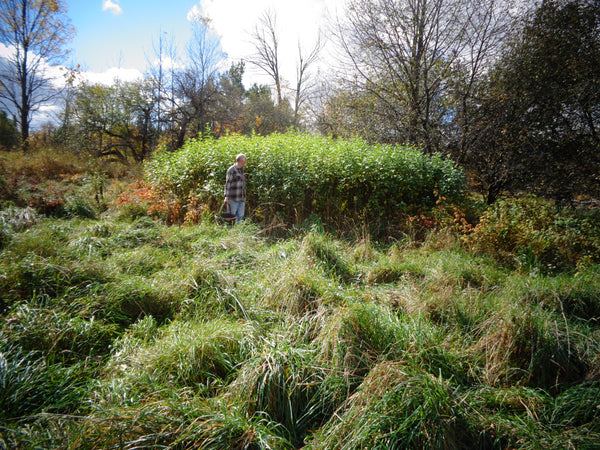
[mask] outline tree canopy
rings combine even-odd
[[[65,47],[75,32],[71,26],[64,1],[60,0],[0,0],[0,42],[7,46],[11,52],[8,58],[0,59],[0,102],[6,110],[14,113],[21,133],[21,140],[26,144],[30,131],[30,124],[33,113],[56,97],[56,88],[51,82],[54,77],[50,74],[50,66],[61,60],[66,53]]]
[[[475,143],[466,162],[478,172],[488,191],[488,201],[492,203],[503,190],[524,190],[566,201],[578,194],[598,195],[600,191],[600,73],[600,4],[592,2],[547,0],[526,19],[521,33],[508,46],[506,54],[495,67],[477,116]]]

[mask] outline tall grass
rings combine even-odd
[[[220,226],[207,216],[198,224],[167,226],[163,219],[116,204],[97,217],[50,217],[9,205],[1,213],[5,235],[0,252],[0,448],[271,448],[275,449],[428,448],[594,448],[600,437],[600,328],[598,324],[599,270],[593,254],[593,227],[585,229],[588,254],[572,259],[560,250],[563,240],[551,238],[542,255],[559,255],[564,263],[549,269],[541,259],[524,261],[522,249],[488,222],[469,235],[460,219],[446,226],[437,215],[435,228],[394,239],[377,239],[365,225],[342,235],[332,233],[316,216],[279,236],[250,221],[232,228]],[[492,213],[502,228],[522,217],[523,204],[514,211],[504,206]],[[566,219],[545,215],[549,227],[574,229],[583,216],[574,213]],[[479,245],[497,238],[507,244],[502,254]],[[521,226],[540,237],[539,222],[533,220]]]
[[[178,389],[189,389],[200,394],[207,394],[213,392],[232,377],[240,363],[248,357],[253,330],[247,325],[224,320],[215,320],[204,323],[183,322],[175,321],[159,331],[150,339],[137,337],[141,327],[136,327],[134,333],[125,335],[123,339],[115,343],[113,353],[106,367],[110,382],[99,391],[105,392],[103,401],[109,404],[122,405],[125,397],[128,403],[135,404],[146,396],[156,397],[175,395]]]

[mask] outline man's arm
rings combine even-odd
[[[231,188],[232,180],[231,168],[230,167],[227,171],[226,175],[226,179],[224,191],[224,203],[226,206],[229,202],[228,197],[229,197],[229,193]]]

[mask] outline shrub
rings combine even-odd
[[[370,145],[359,139],[348,141],[303,134],[288,133],[254,137],[231,136],[218,139],[192,140],[176,153],[160,152],[146,166],[147,179],[156,187],[173,193],[182,203],[191,194],[196,194],[205,202],[216,203],[222,200],[226,170],[233,162],[236,153],[244,152],[250,160],[246,167],[249,209],[257,220],[270,220],[274,217],[279,217],[289,223],[300,223],[315,213],[329,223],[339,223],[340,217],[377,219],[391,224],[409,210],[434,207],[437,198],[444,197],[450,201],[462,198],[464,186],[464,174],[452,162],[437,155],[427,156],[415,148],[386,145]]]
[[[591,262],[600,262],[600,227],[594,218],[579,215],[574,212],[556,207],[548,201],[534,197],[527,197],[510,201],[502,200],[491,206],[482,216],[480,222],[475,228],[468,241],[474,250],[492,255],[500,261],[516,267],[535,268],[544,272],[552,272],[563,269],[575,267],[585,261]]]
[[[158,218],[169,224],[180,221],[182,210],[182,201],[165,189],[161,189],[146,182],[138,181],[128,186],[126,190],[117,197],[113,204],[119,212],[122,218],[128,218],[133,220],[148,215]]]

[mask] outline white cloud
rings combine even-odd
[[[112,85],[116,80],[125,81],[133,81],[143,79],[143,73],[136,69],[129,69],[113,67],[103,72],[92,72],[90,71],[82,72],[81,77],[85,82],[95,84]]]
[[[112,14],[117,15],[122,14],[123,11],[117,0],[114,2],[111,0],[103,0],[103,4],[102,9],[104,11],[110,11]]]
[[[220,38],[222,48],[232,61],[237,61],[251,57],[255,52],[251,36],[259,22],[260,17],[268,10],[276,12],[277,28],[279,36],[280,61],[284,78],[289,82],[293,83],[295,78],[296,62],[298,55],[298,44],[302,46],[304,52],[310,51],[315,44],[320,31],[324,31],[329,11],[342,4],[344,0],[255,0],[251,1],[243,0],[199,0],[200,10],[210,21],[211,27]],[[257,73],[248,74],[257,70],[251,66],[246,64],[247,74],[253,77],[253,82],[260,78]],[[196,4],[190,11],[199,9]],[[263,78],[260,82],[269,82]]]
[[[29,63],[35,66],[35,75],[48,79],[53,88],[59,89],[64,86],[67,73],[67,70],[64,66],[49,64],[45,58],[42,58],[32,52],[28,52],[28,57]],[[11,45],[10,47],[0,43],[0,58],[12,60],[10,64],[11,68],[14,68],[14,62],[16,54],[15,46]]]
[[[10,49],[8,46],[7,46],[1,43],[0,44],[0,57],[3,58],[7,58],[14,55],[14,48],[12,45]]]
[[[184,63],[177,59],[174,59],[170,57],[165,57],[161,60],[158,58],[154,57],[149,61],[150,67],[157,67],[162,66],[162,69],[165,71],[177,70],[185,68]]]
[[[189,11],[187,14],[187,20],[191,22],[200,20],[202,18],[202,14],[201,10],[198,5],[194,5]]]

